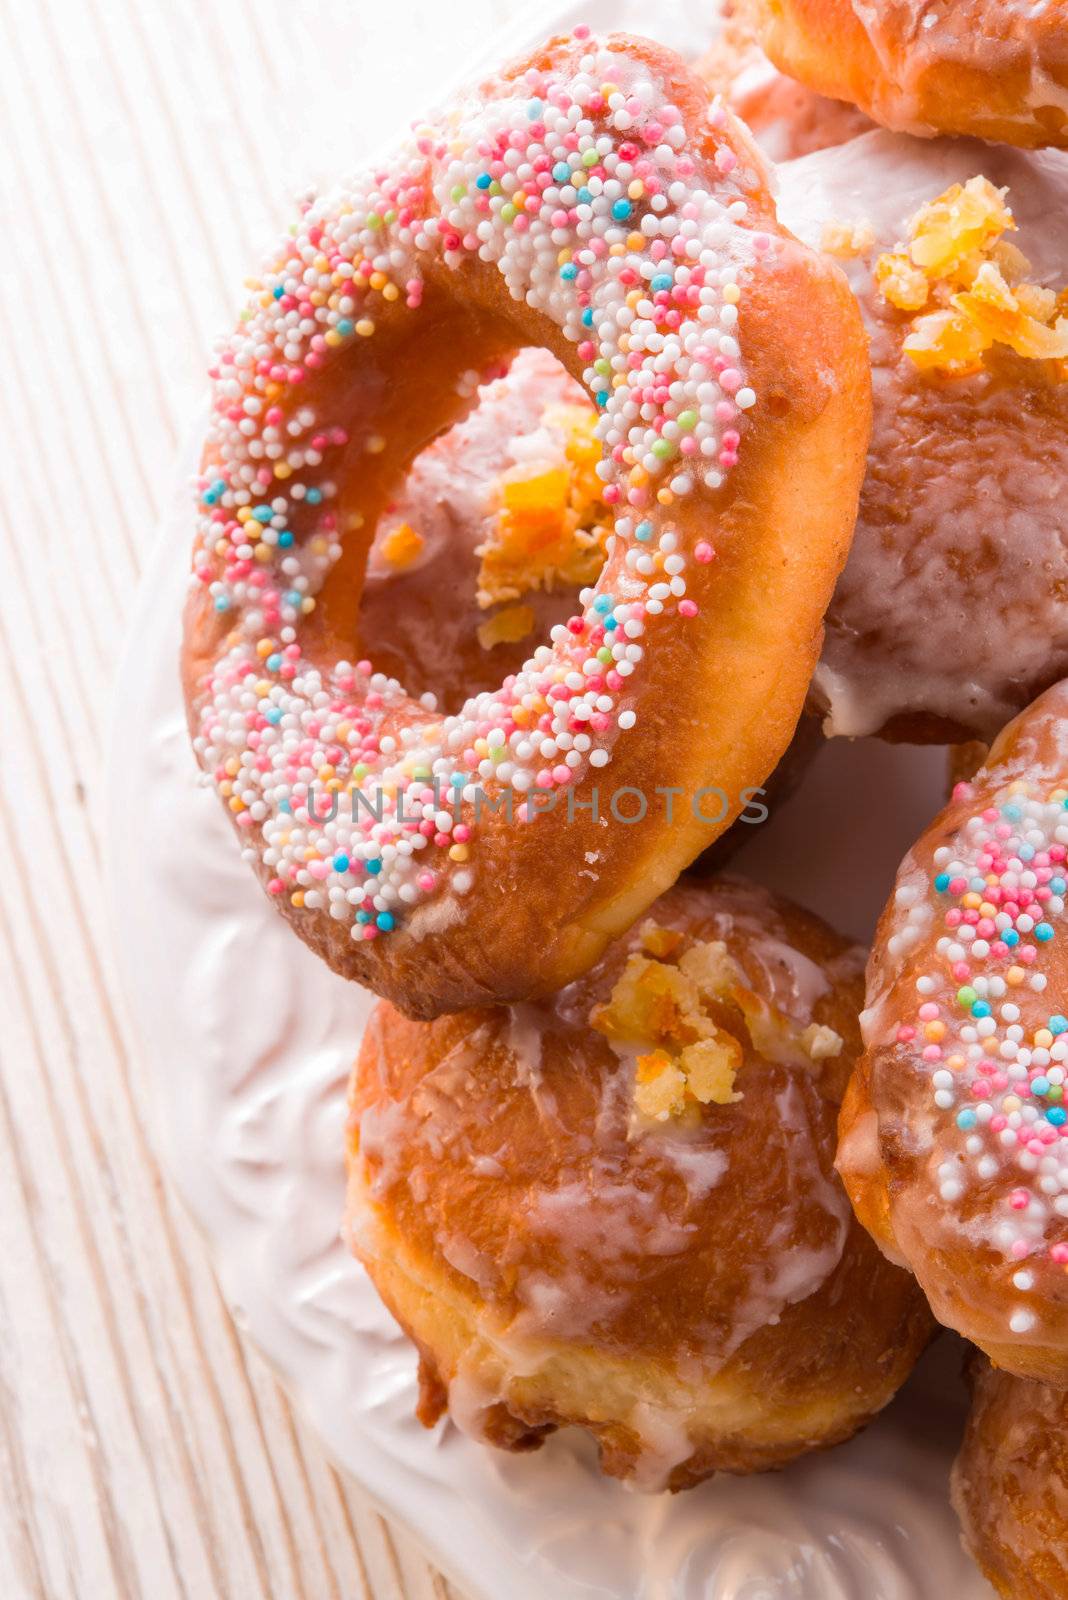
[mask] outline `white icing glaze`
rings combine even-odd
[[[1046,67],[1036,24],[1049,33],[1048,12],[1064,26],[1068,20],[1062,0],[987,0],[852,0],[852,9],[864,27],[888,81],[885,88],[873,87],[874,110],[888,126],[913,133],[931,133],[931,125],[920,117],[918,90],[924,77],[938,61],[999,76],[1026,68],[1027,86],[1018,120],[1021,125],[1031,122],[1030,113],[1054,110],[1068,121],[1068,87],[1056,80]]]
[[[918,711],[951,718],[992,734],[1040,688],[1068,670],[1068,498],[1062,489],[1068,470],[1068,384],[1060,387],[1039,415],[1033,382],[1008,390],[986,377],[936,381],[917,375],[899,349],[900,334],[876,304],[868,257],[844,264],[863,311],[872,343],[875,413],[873,440],[853,548],[828,615],[826,642],[814,684],[829,708],[829,732],[851,736],[876,731],[897,711]],[[979,172],[1008,191],[1019,229],[1011,238],[1031,260],[1035,281],[1059,288],[1068,276],[1068,155],[1056,151],[1034,154],[962,140],[916,141],[879,131],[780,168],[779,215],[801,238],[818,246],[826,222],[870,222],[881,251],[904,239],[907,221],[924,202]]]

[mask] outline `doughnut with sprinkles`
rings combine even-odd
[[[712,783],[736,797],[772,769],[794,730],[819,646],[822,616],[849,543],[869,424],[868,379],[860,320],[840,272],[778,226],[762,161],[743,130],[668,50],[623,35],[594,40],[581,28],[507,69],[415,131],[400,152],[310,204],[251,289],[240,323],[212,367],[214,405],[197,488],[198,520],[183,650],[183,677],[196,757],[232,817],[247,858],[283,916],[338,972],[367,984],[413,1016],[552,992],[587,968],[715,834],[690,806],[670,821],[656,791],[692,794]],[[493,692],[474,693],[455,715],[413,698],[360,654],[356,624],[367,554],[380,515],[416,453],[469,408],[476,376],[526,344],[547,347],[596,399],[604,499],[615,517],[603,569],[570,618]],[[602,814],[609,791],[638,790],[646,814],[627,827]]]
[[[878,930],[868,967],[866,1010],[862,1018],[866,1047],[843,1102],[837,1163],[858,1215],[890,1258],[912,1267],[938,1318],[983,1348],[999,1368],[1068,1388],[1068,1019],[1064,1014],[1068,880],[1068,681],[1046,693],[1001,733],[973,781],[957,784],[950,803],[906,856]]]

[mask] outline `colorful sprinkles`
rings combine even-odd
[[[1042,956],[1064,934],[1063,921],[1068,882],[1068,789],[1059,786],[1044,796],[1033,782],[1017,780],[961,827],[955,846],[936,849],[931,894],[907,883],[897,889],[897,903],[906,917],[887,944],[890,956],[903,955],[926,934],[934,904],[944,930],[935,944],[938,965],[917,979],[916,1015],[898,1028],[896,1038],[930,1075],[931,1101],[945,1135],[958,1149],[940,1161],[936,1174],[941,1199],[952,1206],[964,1198],[968,1185],[998,1185],[987,1243],[1012,1261],[1033,1263],[1016,1271],[1012,1282],[1022,1298],[1036,1285],[1035,1258],[1068,1270],[1068,1227],[1056,1223],[1068,1217],[1068,1107],[1064,1104],[1068,1065],[1068,1018],[1042,1001],[1049,984]],[[1023,1298],[1010,1313],[1010,1330],[1023,1335],[1037,1326],[1038,1317]],[[963,783],[954,790],[954,800],[972,799],[972,786]]]
[[[736,336],[743,272],[772,246],[771,238],[741,227],[748,205],[731,173],[737,159],[725,141],[715,156],[723,194],[702,187],[679,111],[637,57],[595,44],[578,28],[579,49],[555,71],[530,70],[489,99],[464,102],[441,126],[421,125],[395,160],[312,204],[252,290],[239,327],[213,366],[214,410],[199,491],[200,519],[192,581],[233,624],[200,703],[195,749],[278,897],[349,924],[357,940],[389,933],[415,904],[447,887],[460,897],[472,888],[470,804],[478,786],[515,791],[522,821],[534,814],[530,796],[568,786],[610,761],[614,740],[636,722],[631,679],[641,666],[648,619],[668,611],[695,616],[685,577],[688,562],[715,559],[707,540],[687,550],[669,512],[698,482],[714,491],[737,460],[744,413],[755,403]],[[398,304],[417,317],[423,294],[422,264],[435,254],[455,268],[471,255],[496,266],[513,296],[549,316],[576,347],[598,408],[599,476],[615,523],[607,545],[615,590],[584,588],[578,613],[493,693],[475,695],[455,716],[438,717],[431,696],[418,703],[367,661],[315,664],[303,653],[302,629],[357,517],[340,527],[338,479],[385,442],[315,408],[316,376],[376,332],[376,319]]]

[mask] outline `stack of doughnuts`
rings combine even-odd
[[[940,1322],[974,1342],[974,1407],[953,1490],[969,1547],[1004,1595],[1066,1596],[1068,1305],[1068,971],[1060,956],[1068,881],[1068,488],[1068,39],[1058,5],[839,0],[729,0],[717,45],[695,70],[649,40],[577,29],[503,68],[426,120],[390,156],[311,201],[255,280],[235,333],[219,347],[200,473],[181,668],[193,746],[255,876],[290,928],[341,976],[379,995],[350,1081],[345,1236],[419,1354],[419,1416],[515,1451],[567,1425],[594,1435],[604,1471],[644,1488],[683,1489],[717,1471],[757,1472],[847,1438],[891,1400]],[[748,806],[799,781],[816,742],[837,735],[968,745],[948,806],[904,859],[869,955],[757,883],[718,873]]]

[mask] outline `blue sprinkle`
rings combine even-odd
[[[607,632],[615,631],[618,627],[618,621],[613,615],[604,619],[604,627]]]
[[[450,786],[456,789],[462,789],[468,780],[465,774],[461,772],[454,772],[450,778]]]
[[[273,291],[273,296],[277,301],[284,295],[284,285],[277,285]]]
[[[266,525],[271,519],[273,515],[272,508],[268,505],[264,504],[253,508],[253,517],[262,524]]]
[[[1002,815],[1007,819],[1011,821],[1017,821],[1021,819],[1022,811],[1017,805],[1010,803],[1002,808]]]
[[[283,713],[280,707],[270,707],[264,714],[267,721],[271,724],[276,726],[281,721]]]
[[[298,590],[292,590],[287,592],[285,599],[290,606],[298,607],[302,605],[303,596]]]
[[[354,331],[354,324],[350,319],[342,318],[337,322],[337,332],[343,337],[349,337]]]
[[[593,397],[598,407],[603,409],[607,404],[609,397],[609,390],[598,390]]]
[[[1043,921],[1036,925],[1034,932],[1035,938],[1041,942],[1047,942],[1053,939],[1054,935],[1054,928],[1048,923]]]
[[[571,170],[568,162],[559,162],[553,167],[552,174],[554,181],[558,184],[566,184],[569,180],[571,176]]]
[[[323,500],[322,490],[313,487],[308,489],[306,493],[306,498],[308,504],[317,505]]]
[[[1003,932],[1001,936],[1003,942],[1012,949],[1019,943],[1020,935],[1015,929],[1008,929]]]
[[[991,1015],[991,1008],[988,1002],[984,1000],[976,1000],[973,1004],[971,1010],[973,1016],[977,1018],[983,1018]]]
[[[337,872],[342,873],[347,871],[350,863],[348,855],[340,853],[333,858],[333,867]]]
[[[1068,1118],[1068,1112],[1062,1106],[1055,1106],[1048,1109],[1045,1114],[1048,1122],[1055,1126],[1062,1126]]]
[[[370,875],[375,876],[381,872],[382,866],[382,861],[378,857],[364,862],[364,866],[366,870]]]
[[[581,318],[583,325],[587,327],[593,327],[594,315],[592,307],[588,307],[583,310]]]
[[[613,607],[614,603],[614,599],[611,595],[603,594],[596,598],[594,605],[594,610],[603,615],[610,611]]]
[[[1068,1030],[1068,1020],[1062,1014],[1055,1014],[1049,1018],[1048,1025],[1049,1031],[1055,1035],[1058,1035]]]
[[[534,98],[527,104],[527,116],[529,121],[536,121],[540,119],[543,113],[543,106],[541,100]]]
[[[1031,860],[1035,853],[1035,847],[1028,844],[1021,843],[1017,849],[1017,853],[1022,860]]]
[[[1030,1087],[1032,1095],[1039,1097],[1044,1097],[1049,1094],[1050,1087],[1050,1083],[1048,1079],[1044,1077],[1038,1077],[1032,1080]]]
[[[387,932],[393,930],[395,923],[395,919],[391,913],[384,911],[378,914],[376,918],[376,922],[379,929]]]
[[[294,542],[294,534],[289,530],[282,530],[278,536],[278,545],[283,548],[288,548],[292,546]]]
[[[934,887],[939,892],[943,892],[948,889],[949,884],[951,880],[949,874],[945,873],[941,873],[934,879]]]
[[[578,269],[576,265],[572,263],[568,263],[560,267],[559,275],[562,280],[567,281],[573,281],[578,276]]]
[[[480,190],[486,190],[491,186],[492,178],[489,173],[480,173],[475,181],[476,185]]]
[[[584,186],[577,192],[578,203],[589,204],[593,198],[592,194],[588,187]]]
[[[365,925],[371,921],[371,914],[365,910],[359,910],[356,914],[356,921],[361,924]]]
[[[218,595],[214,601],[214,606],[217,612],[225,612],[230,609],[231,602],[229,598],[224,595]]]
[[[958,1113],[956,1120],[958,1127],[966,1131],[975,1127],[977,1120],[975,1111],[966,1107]]]
[[[673,284],[673,275],[661,273],[652,278],[650,287],[655,292],[671,289]]]
[[[283,659],[280,653],[276,653],[270,654],[265,663],[268,670],[272,672],[276,672],[280,669]]]
[[[633,208],[630,201],[622,198],[614,202],[612,209],[612,214],[615,220],[620,221],[625,221],[631,216]]]
[[[651,539],[654,531],[652,522],[647,521],[640,522],[635,530],[635,538],[642,542],[646,542]]]
[[[1068,882],[1062,877],[1057,876],[1051,879],[1049,886],[1053,894],[1059,896],[1064,895],[1068,887]]]

